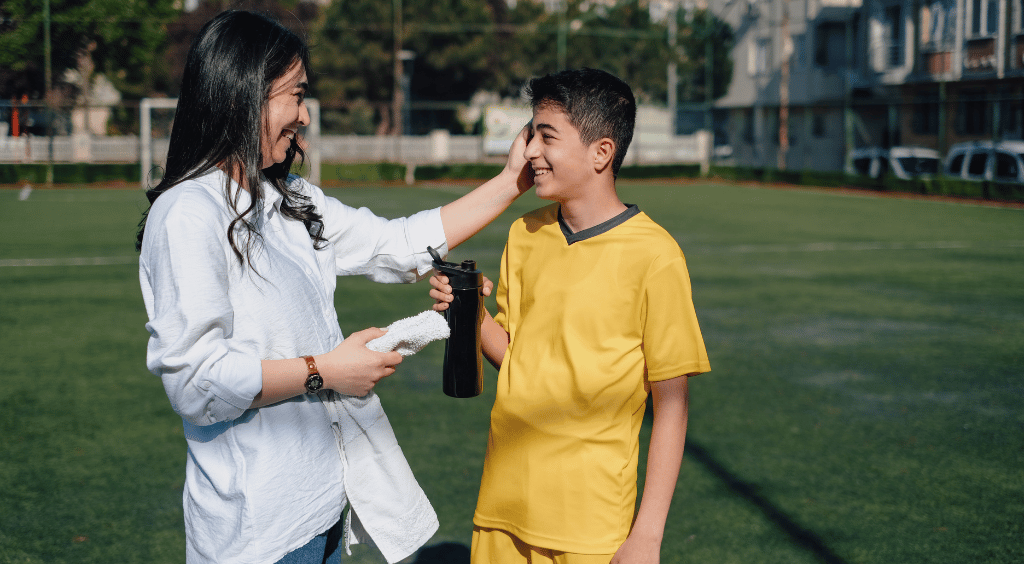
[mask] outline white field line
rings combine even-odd
[[[116,265],[137,264],[140,257],[136,256],[98,257],[47,258],[11,259],[0,259],[0,267],[36,267],[40,266],[44,267],[65,266],[99,266]]]

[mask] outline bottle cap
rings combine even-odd
[[[460,264],[443,261],[436,250],[428,246],[427,249],[433,259],[433,264],[435,269],[449,277],[449,283],[454,289],[477,288],[482,284],[482,272],[476,269],[476,262],[472,260],[465,260]]]

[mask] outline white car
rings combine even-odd
[[[948,152],[943,170],[946,175],[970,180],[1024,183],[1024,141],[980,141],[955,144]]]
[[[898,178],[906,180],[915,178],[932,176],[938,172],[941,160],[938,152],[929,148],[906,146],[896,146],[888,149],[873,147],[857,149],[851,152],[851,162],[852,170],[848,173],[865,175],[874,178],[878,178],[886,174],[891,174]]]

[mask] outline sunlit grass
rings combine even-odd
[[[696,305],[714,372],[693,379],[689,447],[664,539],[662,563],[854,563],[1015,562],[1024,546],[1024,210],[721,184],[651,183],[621,185],[622,200],[637,204],[677,238],[688,258]],[[92,190],[35,190],[25,202],[13,190],[0,193],[0,393],[0,563],[183,562],[181,498],[185,453],[180,421],[170,408],[159,381],[145,370],[145,315],[133,264],[135,227],[146,202],[140,191]],[[434,344],[405,362],[378,390],[410,463],[440,516],[441,528],[431,543],[470,544],[471,518],[482,464],[494,374],[490,367],[482,398],[455,400],[441,394],[441,348]],[[383,286],[360,279],[339,279],[336,306],[345,332],[382,325],[429,308],[426,285]],[[334,189],[330,195],[391,217],[446,203],[466,188],[441,186]],[[452,259],[474,258],[493,280],[508,226],[515,216],[544,203],[529,194],[475,238],[453,252]],[[106,266],[62,266],[61,260],[86,257],[118,258]],[[58,266],[9,266],[14,259],[58,259]],[[369,550],[357,550],[353,562],[380,562]]]

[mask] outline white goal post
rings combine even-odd
[[[140,172],[140,183],[143,190],[150,188],[149,182],[154,166],[154,142],[152,134],[152,110],[157,109],[174,110],[177,105],[177,99],[165,98],[143,98],[140,104],[140,145],[139,150]],[[308,167],[308,172],[305,176],[313,185],[319,185],[321,178],[320,171],[321,167],[320,132],[320,106],[316,99],[306,98],[305,102],[310,116],[310,123],[305,129],[303,136],[307,145],[305,149],[306,159],[304,168]],[[156,161],[162,163],[167,159],[165,154]]]

